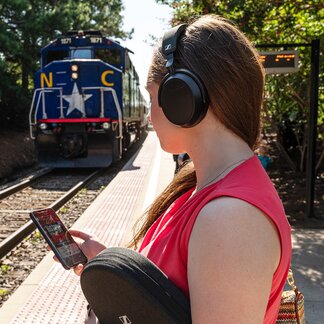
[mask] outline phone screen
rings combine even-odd
[[[34,211],[30,214],[32,219],[51,248],[64,267],[64,268],[69,269],[74,266],[81,263],[83,264],[87,262],[87,258],[76,243],[58,216],[53,209],[44,209],[42,210]]]

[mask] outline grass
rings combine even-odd
[[[5,296],[9,294],[9,291],[5,289],[0,289],[0,297]]]
[[[9,265],[7,265],[3,264],[2,266],[1,264],[1,272],[3,275],[8,273],[11,268]]]

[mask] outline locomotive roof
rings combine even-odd
[[[119,48],[123,50],[127,50],[117,41],[102,35],[101,31],[93,30],[81,31],[77,31],[73,30],[68,32],[63,35],[58,36],[57,38],[53,40],[42,48],[42,52],[53,47],[57,47],[64,48],[82,46],[92,46],[109,45],[112,47]]]

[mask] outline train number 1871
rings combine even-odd
[[[61,44],[71,44],[72,41],[71,38],[61,38]]]
[[[90,41],[91,43],[96,44],[100,43],[101,45],[102,41],[102,38],[100,37],[90,37]]]

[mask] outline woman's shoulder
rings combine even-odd
[[[257,157],[253,156],[233,170],[220,180],[204,188],[200,191],[194,193],[186,202],[184,207],[190,216],[187,225],[189,229],[194,225],[197,216],[208,214],[211,222],[226,222],[237,221],[243,218],[249,218],[243,224],[248,227],[253,219],[251,215],[255,215],[256,222],[263,222],[265,225],[274,223],[277,227],[285,224],[287,221],[282,203],[273,184],[263,168]],[[223,215],[231,215],[224,219]]]
[[[273,222],[263,211],[251,204],[243,200],[225,196],[208,202],[200,211],[196,219],[192,232],[189,244],[193,244],[195,239],[203,240],[214,250],[221,245],[223,250],[220,254],[227,253],[246,255],[246,261],[251,262],[250,257],[256,262],[262,261],[266,264],[272,259],[271,267],[274,273],[277,268],[280,261],[281,249],[280,239],[276,226]]]
[[[205,240],[212,246],[216,247],[220,245],[225,249],[230,250],[234,249],[238,252],[241,248],[249,250],[250,248],[254,250],[260,249],[260,256],[272,254],[275,260],[274,271],[277,266],[280,258],[280,240],[275,226],[271,220],[258,208],[243,200],[231,197],[221,197],[207,203],[200,211],[196,219],[190,241],[196,237],[200,240]],[[195,236],[193,232],[198,232],[200,235]]]

